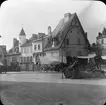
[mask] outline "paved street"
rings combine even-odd
[[[9,72],[5,74],[0,74],[0,80],[3,81],[8,81],[23,82],[40,82],[55,83],[67,83],[71,84],[69,83],[80,84],[85,84],[100,85],[106,85],[106,79],[72,79],[74,80],[70,79],[65,79],[65,76],[63,80],[62,78],[62,74],[60,73],[52,73],[48,72],[50,73],[42,72],[19,72],[17,73],[13,72],[9,73]]]
[[[63,84],[53,83],[44,83],[26,82],[1,82],[0,86],[1,90],[1,97],[3,101],[4,105],[58,105],[59,103],[63,103],[63,105],[103,105],[104,102],[106,102],[106,86],[92,85],[73,84],[67,84],[61,83]]]
[[[106,79],[99,79],[91,80],[93,79],[88,80],[80,79],[82,80],[77,80],[65,79],[61,79],[62,76],[61,73],[57,73],[35,72],[17,72],[19,73],[13,72],[9,73],[9,72],[6,74],[0,74],[0,89],[1,97],[4,103],[11,103],[8,105],[57,105],[62,102],[65,105],[103,105],[103,104],[106,100]],[[9,104],[4,104],[7,105]]]

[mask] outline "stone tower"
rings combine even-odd
[[[20,46],[26,43],[26,35],[23,28],[22,28],[20,33],[19,36],[19,52],[21,52],[21,47]]]
[[[51,26],[48,26],[48,35],[51,35]]]

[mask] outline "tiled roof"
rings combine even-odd
[[[28,39],[31,40],[35,40],[39,37],[38,36],[37,34],[33,34],[31,38]]]
[[[27,42],[20,47],[22,47],[31,46],[32,44],[32,42],[39,41],[43,40],[41,39],[43,38],[38,36],[40,35],[34,34],[33,35],[30,39],[29,37],[29,41],[28,39]],[[45,34],[44,37],[46,36]],[[42,34],[42,33],[41,32],[41,34]]]
[[[23,28],[22,28],[20,33],[19,36],[23,36],[26,35]]]
[[[42,41],[42,38],[37,39],[33,40],[33,42]]]
[[[28,40],[26,43],[21,46],[21,47],[25,47],[33,45],[32,44],[32,40]]]
[[[70,27],[71,29],[72,23],[72,22],[75,16],[77,17],[77,14],[75,13],[73,14],[71,14],[71,16],[69,20],[70,21],[64,22],[64,18],[60,20],[59,24],[57,26],[52,33],[52,34],[49,38],[51,39],[49,40],[48,41],[48,42],[46,46],[44,47],[44,51],[50,50],[54,50],[60,48],[67,34],[67,32],[69,32]],[[80,19],[78,19],[81,29],[82,32],[85,39],[88,44],[89,46],[90,44],[87,38],[83,29],[79,20]],[[55,37],[57,41],[56,40],[55,47],[52,47],[53,42],[51,41],[53,37]]]
[[[71,25],[73,19],[75,15],[75,13],[73,14],[71,14],[71,16],[69,20],[70,21],[64,22],[64,18],[60,20],[59,24],[57,26],[52,33],[51,37],[50,35],[50,41],[49,39],[47,46],[43,49],[46,50],[52,50],[57,49],[61,46],[62,42],[62,41],[64,38],[66,34],[69,29],[69,28]],[[56,37],[57,41],[58,40],[55,47],[52,47],[52,40],[51,42],[52,38],[52,37]],[[62,39],[62,40],[61,41],[61,39]]]

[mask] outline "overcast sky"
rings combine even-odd
[[[10,0],[3,2],[0,9],[0,33],[2,36],[2,38],[0,38],[0,44],[3,44],[7,46],[7,49],[10,49],[13,45],[13,38],[17,38],[17,40],[23,25],[23,27],[27,36],[27,38],[31,37],[34,32],[36,34],[40,32],[42,33],[46,33],[47,35],[47,27],[50,25],[52,27],[52,31],[54,29],[60,20],[62,17],[63,19],[64,14],[69,12],[72,13],[76,12],[78,15],[84,30],[88,32],[88,38],[92,44],[92,42],[95,42],[97,34],[97,33],[100,29],[101,26],[105,25],[106,21],[106,8],[105,4],[99,1],[85,1],[59,0]]]

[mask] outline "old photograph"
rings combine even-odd
[[[44,0],[6,0],[1,4],[0,9],[0,100],[3,105],[105,105],[106,101],[106,4],[100,1],[86,0]]]

